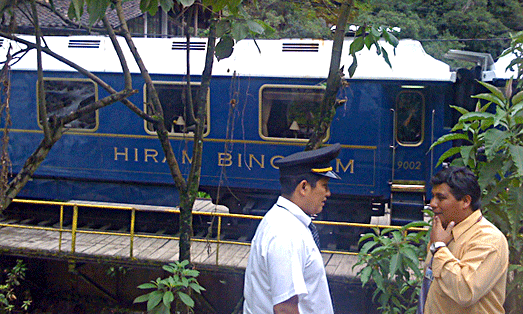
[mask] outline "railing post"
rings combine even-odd
[[[61,252],[62,241],[63,227],[63,217],[64,205],[61,205],[60,208],[60,221],[59,242],[59,252]]]
[[[78,215],[78,206],[74,204],[73,208],[72,231],[71,229],[72,234],[71,245],[71,252],[74,253],[75,253],[76,238],[77,225]]]
[[[131,212],[131,216],[130,235],[130,258],[133,258],[133,251],[134,237],[135,219],[135,208],[132,208]]]
[[[216,265],[220,264],[219,263],[219,251],[220,245],[221,229],[222,217],[220,216],[218,216],[218,220],[217,235],[217,239],[216,256]]]

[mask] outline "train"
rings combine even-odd
[[[396,48],[382,43],[389,53],[390,67],[374,49],[357,52],[358,66],[353,78],[347,72],[352,60],[348,50],[352,39],[346,38],[341,63],[345,78],[337,96],[338,108],[323,144],[341,143],[342,150],[333,164],[341,179],[329,182],[332,194],[318,219],[349,222],[369,222],[371,218],[389,212],[391,225],[423,219],[422,209],[430,197],[429,181],[435,170],[436,162],[447,146],[428,149],[435,139],[449,132],[458,117],[450,105],[474,106],[470,98],[479,88],[475,80],[493,82],[506,80],[505,68],[496,66],[491,57],[483,54],[453,52],[476,63],[471,69],[452,70],[449,65],[428,55],[418,40],[402,39]],[[311,133],[325,89],[333,41],[309,39],[247,40],[238,41],[230,58],[214,62],[208,98],[200,188],[232,213],[263,215],[272,205],[279,194],[279,173],[274,161],[287,155],[303,150]],[[177,206],[179,198],[154,128],[121,103],[115,103],[70,123],[66,132],[18,196],[31,199],[76,200],[166,206]],[[158,90],[171,142],[183,174],[188,174],[192,156],[193,135],[187,107],[186,46],[190,47],[191,90],[194,94],[199,88],[206,50],[207,39],[193,38],[188,45],[185,38],[135,38],[134,42]],[[11,84],[10,109],[11,120],[9,150],[13,174],[17,173],[41,140],[43,131],[38,117],[36,52],[33,48],[12,64],[10,75]],[[43,59],[45,96],[49,115],[62,115],[106,96],[108,92],[67,65],[44,53]],[[47,47],[95,74],[117,90],[123,89],[124,83],[120,64],[109,38],[104,36],[49,36],[44,39]],[[119,39],[126,55],[132,75],[133,88],[139,90],[128,99],[147,113],[147,95],[143,80],[123,40]],[[21,51],[26,47],[18,42],[5,38],[1,41],[0,56],[6,56],[8,50]],[[34,36],[19,36],[34,43]]]

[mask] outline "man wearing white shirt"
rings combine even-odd
[[[326,200],[331,194],[328,187],[329,178],[340,179],[329,164],[337,156],[341,148],[339,143],[316,150],[301,152],[288,156],[275,162],[280,171],[281,194],[276,203],[267,213],[260,223],[253,239],[245,276],[244,295],[244,314],[276,313],[327,314],[334,313],[325,271],[319,247],[319,238],[310,218],[322,212]]]

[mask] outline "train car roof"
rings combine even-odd
[[[243,40],[237,43],[231,56],[220,61],[214,60],[213,76],[230,76],[234,74],[241,76],[327,78],[329,68],[333,41],[308,39],[280,39],[278,40]],[[365,48],[357,54],[358,66],[353,79],[437,81],[454,81],[455,75],[447,64],[428,55],[418,41],[405,39],[400,41],[396,49],[384,42],[380,43],[387,50],[392,68],[387,65],[382,56],[377,54],[374,45],[370,51]],[[117,73],[121,72],[121,66],[109,38],[102,36],[45,36],[45,44],[54,52],[93,72],[106,72]],[[149,72],[157,74],[186,74],[186,38],[135,38],[134,42]],[[203,71],[207,38],[192,38],[191,43],[191,74],[199,74]],[[36,52],[33,48],[12,66],[12,70],[36,70]],[[43,56],[43,66],[46,71],[75,71],[71,67],[47,55]],[[346,39],[343,50],[341,64],[348,79],[348,69],[353,59],[349,54],[350,39]],[[22,44],[5,38],[0,48],[0,54],[5,57],[8,47],[12,46],[14,51],[20,51],[26,47]],[[123,38],[119,38],[131,72],[140,72]],[[34,36],[19,36],[25,40],[35,43]]]

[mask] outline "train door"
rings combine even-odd
[[[426,170],[431,167],[427,152],[430,144],[430,122],[432,118],[427,110],[426,97],[426,88],[422,86],[413,86],[403,87],[397,92],[392,110],[393,122],[392,164],[391,197],[391,224],[396,225],[401,225],[414,220],[422,220],[425,201],[426,187],[425,176]]]

